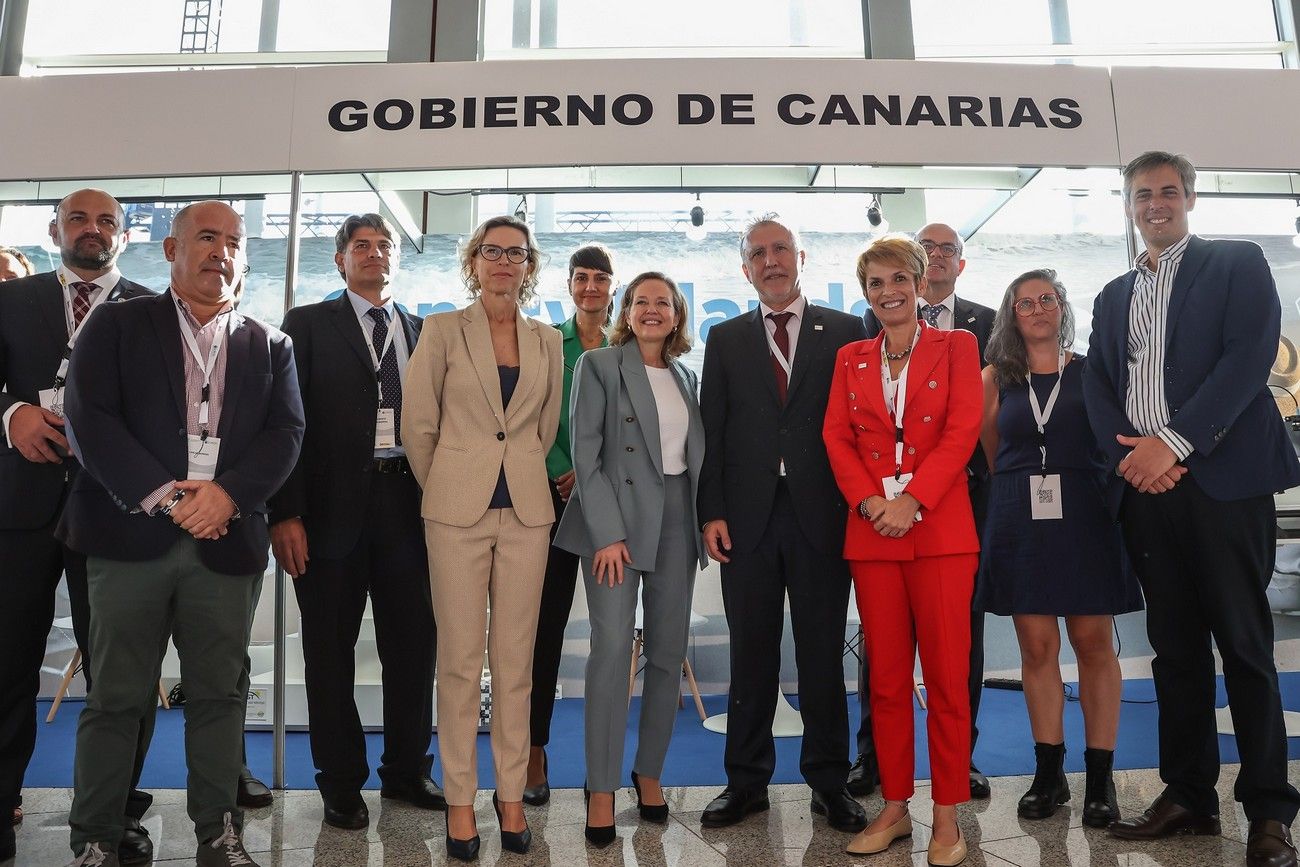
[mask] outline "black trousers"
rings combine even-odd
[[[428,773],[436,645],[423,523],[419,512],[420,490],[411,474],[374,474],[367,502],[356,504],[364,522],[357,543],[347,556],[333,560],[312,555],[305,573],[293,580],[300,612],[307,701],[310,720],[309,738],[318,788],[327,800],[345,800],[357,796],[369,776],[364,733],[354,698],[355,650],[367,597],[371,599],[378,655],[382,666],[384,748],[378,773],[383,780],[404,780]]]
[[[66,572],[72,609],[75,638],[82,655],[88,692],[91,685],[89,662],[91,653],[86,639],[90,615],[86,599],[86,561],[83,555],[66,547],[54,537],[59,512],[46,526],[30,530],[0,530],[0,655],[0,760],[0,818],[7,817],[20,802],[23,778],[34,749],[36,737],[36,702],[40,685],[40,671],[55,610],[56,591],[60,576]],[[140,819],[153,799],[137,789],[156,717],[151,712],[142,719],[126,815]]]
[[[784,484],[780,484],[769,522],[758,546],[749,553],[731,553],[731,562],[721,565],[721,584],[730,637],[731,678],[724,763],[730,788],[747,789],[766,786],[775,768],[775,746],[771,730],[779,681],[785,600],[788,594],[798,673],[800,709],[804,726],[800,762],[801,774],[814,790],[840,790],[848,772],[848,726],[846,694],[840,674],[850,581],[847,565],[840,556],[819,552],[799,530],[795,504]]]
[[[1168,796],[1184,807],[1206,815],[1220,812],[1215,786],[1221,769],[1215,720],[1215,669],[1211,639],[1220,652],[1241,762],[1234,793],[1250,820],[1274,819],[1290,825],[1300,806],[1300,793],[1287,781],[1287,746],[1273,650],[1273,623],[1265,592],[1273,570],[1276,539],[1275,507],[1271,496],[1226,502],[1211,500],[1189,475],[1169,493],[1144,495],[1128,488],[1120,511],[1124,537],[1146,598],[1148,636],[1156,655],[1152,667],[1159,709],[1160,769]]]
[[[542,592],[533,658],[530,718],[531,746],[544,747],[549,743],[556,685],[563,648],[564,634],[569,618],[575,591],[579,560],[578,555],[552,546],[549,550]],[[550,533],[552,542],[567,503],[560,498],[556,487],[552,481],[550,487],[556,518]]]
[[[972,610],[971,621],[971,640],[968,687],[971,710],[971,747],[973,751],[979,732],[977,722],[982,695],[985,654],[984,650],[985,612]],[[859,677],[859,699],[861,710],[861,721],[856,739],[858,756],[872,756],[876,753],[872,736],[869,694],[869,673],[864,654]],[[986,516],[989,484],[988,480],[968,475],[968,488],[971,498],[977,534],[982,540],[984,521]]]

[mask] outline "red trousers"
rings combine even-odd
[[[869,669],[871,714],[883,796],[888,800],[908,800],[914,792],[914,734],[912,701],[914,660],[919,649],[927,696],[927,722],[933,801],[944,806],[968,801],[971,727],[968,682],[970,639],[970,610],[977,554],[920,557],[912,561],[850,561],[850,567],[863,630]]]

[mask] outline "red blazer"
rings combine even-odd
[[[850,506],[844,553],[848,560],[911,560],[919,557],[978,552],[979,547],[966,480],[966,465],[975,446],[981,424],[983,393],[975,335],[963,330],[944,331],[921,324],[921,334],[910,359],[904,410],[904,446],[902,472],[915,474],[905,489],[921,503],[922,520],[901,538],[883,537],[857,513],[857,505],[868,496],[884,494],[880,479],[895,472],[895,430],[884,400],[881,381],[881,343],[884,335],[846,345],[838,352],[823,432],[833,473]]]

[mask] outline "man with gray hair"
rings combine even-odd
[[[282,325],[292,339],[308,425],[301,457],[285,484],[271,500],[271,533],[274,556],[291,577],[300,610],[312,752],[327,825],[347,829],[364,829],[370,817],[360,792],[369,775],[364,734],[354,697],[354,653],[367,597],[371,601],[378,652],[382,664],[384,748],[380,761],[381,795],[428,809],[445,809],[444,794],[430,776],[434,665],[436,641],[419,486],[407,460],[400,436],[403,379],[423,321],[395,305],[390,284],[399,269],[400,243],[389,221],[374,213],[348,216],[337,233],[335,263],[347,287],[339,298],[293,308]]]
[[[254,866],[240,839],[243,815],[236,804],[248,679],[245,660],[252,615],[267,562],[266,500],[288,475],[300,449],[304,424],[291,343],[283,333],[234,311],[233,294],[246,269],[245,230],[240,216],[224,202],[205,201],[180,210],[162,247],[172,273],[167,293],[101,307],[87,322],[72,354],[64,403],[70,447],[82,465],[59,524],[58,538],[87,557],[93,687],[79,719],[70,823],[75,867],[116,867],[122,812],[141,715],[153,709],[155,686],[169,634],[176,645],[184,684],[189,814],[195,825],[198,867]]]

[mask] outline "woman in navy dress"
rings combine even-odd
[[[1117,730],[1122,679],[1112,640],[1113,615],[1141,609],[1142,597],[1123,550],[1119,529],[1106,507],[1099,455],[1085,411],[1081,375],[1085,358],[1070,351],[1074,338],[1074,317],[1055,271],[1044,268],[1022,274],[1010,284],[1001,303],[986,352],[988,365],[982,373],[985,399],[981,438],[993,475],[976,594],[975,609],[1013,618],[1022,656],[1022,677],[1035,745],[1036,771],[1033,783],[1018,805],[1019,816],[1044,819],[1071,798],[1064,773],[1063,688],[1059,663],[1060,637],[1058,618],[1062,617],[1078,662],[1081,704],[1085,720],[1086,789],[1083,822],[1100,828],[1119,818],[1111,772]]]

